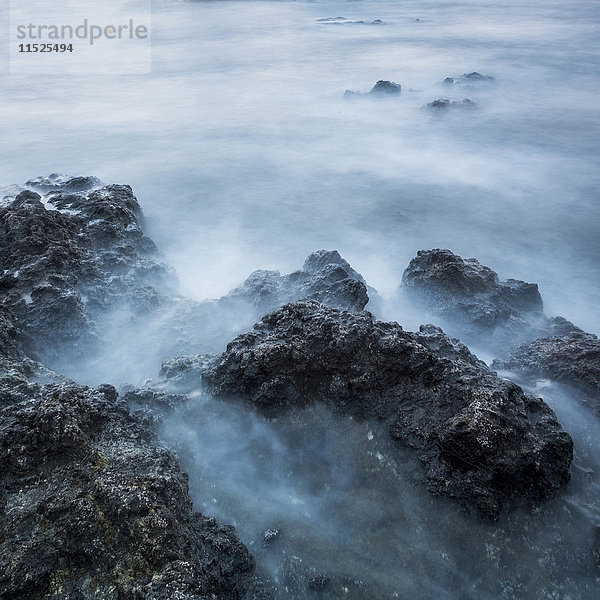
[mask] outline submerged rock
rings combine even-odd
[[[581,399],[600,414],[600,339],[591,333],[577,332],[558,337],[552,337],[539,339],[511,350],[505,358],[495,360],[491,367],[511,371],[531,379],[541,377],[546,377],[570,386],[577,391]]]
[[[151,411],[161,411],[170,410],[187,403],[187,396],[179,394],[171,394],[155,389],[129,387],[122,391],[122,400],[130,405],[131,409],[143,409]]]
[[[270,546],[279,538],[280,534],[280,529],[274,527],[266,529],[263,533],[263,546]]]
[[[370,94],[388,94],[395,95],[401,93],[401,85],[394,82],[389,81],[385,80],[378,80],[371,90]]]
[[[472,72],[456,77],[448,77],[444,79],[443,84],[451,86],[456,85],[481,82],[491,82],[495,80],[494,76],[484,75],[477,72]]]
[[[0,386],[4,399],[0,414],[1,507],[0,536],[0,597],[18,600],[52,598],[108,598],[173,599],[243,598],[252,578],[255,562],[231,529],[193,511],[188,495],[187,476],[180,471],[174,455],[159,446],[155,437],[143,424],[132,417],[111,386],[88,388],[70,383],[43,385],[31,382],[28,392],[16,379],[3,377]]]
[[[369,21],[348,19],[344,17],[339,16],[337,17],[330,17],[320,18],[315,21],[321,24],[338,25],[361,24],[372,24],[377,25],[385,23],[380,19],[376,19]]]
[[[404,272],[399,293],[405,293],[420,307],[425,309],[462,337],[468,339],[484,336],[486,345],[505,347],[543,336],[579,331],[573,324],[562,318],[547,318],[543,312],[543,303],[537,285],[513,279],[500,280],[497,273],[473,259],[464,259],[445,248],[423,251],[419,251]]]
[[[464,98],[461,100],[451,100],[448,98],[441,98],[433,101],[427,104],[427,108],[443,108],[454,107],[471,108],[476,106],[476,102],[468,98]]]
[[[60,191],[75,192],[88,191],[93,189],[102,187],[101,181],[97,178],[93,176],[86,176],[70,177],[56,173],[46,177],[39,177],[27,181],[25,185],[41,193],[45,193],[53,191]]]
[[[316,302],[298,302],[286,306],[268,315],[249,332],[234,339],[215,365],[202,376],[207,388],[216,396],[245,398],[269,415],[315,402],[322,402],[336,412],[367,418],[383,419],[388,423],[390,436],[399,444],[414,448],[424,465],[427,485],[434,493],[447,495],[476,506],[484,517],[495,520],[505,502],[522,499],[539,502],[570,481],[569,468],[572,456],[572,441],[559,425],[552,410],[541,400],[527,395],[515,384],[501,380],[463,346],[431,325],[416,333],[405,332],[398,324],[375,321],[369,312],[354,314],[324,306]]]
[[[344,98],[349,98],[363,96],[369,96],[374,95],[378,96],[395,95],[399,95],[401,92],[401,85],[387,80],[379,80],[368,93],[357,92],[350,90],[346,90],[344,94]]]

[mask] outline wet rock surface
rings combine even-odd
[[[496,369],[504,369],[532,379],[542,377],[546,377],[568,385],[576,390],[580,399],[600,414],[600,340],[593,333],[575,332],[563,336],[539,339],[511,350],[506,357],[494,361],[492,367]]]
[[[537,504],[568,482],[572,444],[549,408],[511,383],[500,380],[464,346],[433,326],[423,326],[418,333],[407,333],[398,324],[376,322],[363,308],[378,309],[380,297],[337,252],[322,250],[309,255],[301,270],[285,275],[275,271],[256,271],[243,284],[218,300],[195,302],[176,295],[173,271],[162,262],[152,241],[144,235],[142,212],[129,186],[103,185],[97,178],[52,176],[29,181],[17,195],[0,202],[0,504],[0,598],[31,599],[143,598],[162,599],[325,597],[383,597],[384,592],[355,578],[288,556],[277,583],[254,573],[254,560],[232,530],[192,510],[186,480],[174,456],[161,445],[154,432],[163,415],[177,411],[206,384],[216,396],[242,396],[270,415],[319,401],[336,414],[383,421],[389,432],[375,438],[394,442],[419,457],[428,489],[476,507],[485,518],[495,520],[504,504],[524,500]],[[104,342],[105,316],[116,308],[125,313],[124,323],[136,324],[163,355],[174,338],[185,347],[211,350],[211,335],[221,343],[272,310],[253,330],[236,338],[223,355],[204,353],[163,360],[160,376],[141,387],[123,386],[120,399],[112,386],[87,387],[76,384],[33,359],[54,360],[56,352],[88,354]],[[536,315],[542,329],[565,337],[578,330],[566,320],[545,318],[528,284],[498,281],[481,265],[467,262],[466,282],[450,276],[450,289],[465,288],[464,293],[443,292],[447,302],[459,305],[469,295],[489,302],[483,313],[509,307],[511,323]],[[285,552],[288,528],[266,529],[258,542],[264,552]],[[587,346],[580,345],[581,371],[587,370]]]
[[[472,258],[464,259],[446,249],[420,250],[404,272],[400,292],[408,295],[417,306],[428,311],[446,325],[453,325],[468,340],[473,337],[485,336],[486,344],[504,347],[545,336],[582,331],[564,318],[548,318],[543,311],[543,302],[536,284],[513,279],[500,280],[497,273]]]
[[[180,302],[172,317],[166,323],[166,331],[161,337],[179,341],[167,354],[195,354],[201,351],[221,351],[232,337],[247,329],[265,314],[290,302],[302,300],[316,300],[328,306],[360,312],[366,305],[375,312],[379,311],[381,300],[377,291],[368,285],[364,279],[337,251],[319,250],[308,256],[300,270],[283,275],[278,271],[259,270],[254,272],[239,286],[221,298],[197,303],[188,301]],[[197,340],[202,339],[201,348]]]
[[[3,402],[0,411],[1,508],[3,517],[0,523],[0,597],[13,599],[74,598],[242,598],[252,579],[254,561],[231,529],[192,511],[186,477],[179,469],[174,455],[159,446],[153,433],[132,417],[111,386],[88,388],[70,383],[39,384],[13,374],[0,380]]]
[[[415,448],[424,466],[427,485],[434,493],[448,495],[476,507],[485,518],[496,519],[504,503],[521,499],[539,502],[567,483],[572,452],[572,441],[559,425],[551,409],[541,400],[529,396],[513,383],[501,380],[463,346],[431,325],[416,333],[405,332],[398,324],[375,321],[369,312],[355,314],[326,307],[316,302],[300,302],[288,305],[268,315],[249,332],[232,341],[215,366],[202,376],[209,391],[218,396],[245,398],[269,415],[314,402],[322,402],[338,413],[385,420],[389,425],[389,434],[398,444]]]
[[[149,283],[169,286],[173,271],[158,261],[154,244],[141,233],[142,212],[129,186],[103,186],[94,178],[67,178],[56,175],[27,182],[29,187],[0,205],[0,258],[4,273],[0,283],[0,538],[0,598],[13,600],[110,598],[169,599],[243,598],[253,579],[254,560],[232,530],[192,510],[186,475],[181,471],[174,455],[161,446],[153,430],[152,412],[172,407],[185,398],[158,391],[131,389],[121,400],[112,386],[89,387],[78,385],[31,359],[28,355],[52,357],[66,347],[90,353],[99,339],[94,323],[108,308],[119,302],[145,310],[144,301],[159,294]],[[131,415],[128,404],[146,408]]]
[[[336,251],[320,250],[309,255],[305,261],[302,269],[287,275],[282,275],[277,271],[254,271],[243,284],[219,300],[225,304],[241,300],[251,303],[263,314],[290,302],[301,300],[316,300],[328,306],[346,310],[359,311],[365,308],[370,298],[368,291],[376,295],[373,289],[368,290],[364,278]]]
[[[91,346],[101,338],[103,316],[117,305],[122,305],[134,313],[147,311],[157,307],[159,294],[157,287],[169,288],[175,281],[173,270],[160,260],[154,243],[142,233],[143,214],[130,187],[125,185],[101,185],[97,179],[88,177],[67,178],[56,175],[29,181],[26,188],[14,198],[5,198],[0,206],[0,295],[4,304],[10,307],[18,319],[23,341],[28,354],[51,363],[56,360],[55,351],[59,346],[63,353],[89,352]]]
[[[170,358],[163,361],[158,379],[148,382],[150,387],[188,393],[198,389],[203,373],[207,371],[215,362],[218,358],[217,354],[206,353],[193,356],[183,356]]]

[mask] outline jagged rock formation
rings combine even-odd
[[[277,271],[256,271],[240,286],[221,298],[222,303],[235,303],[239,300],[252,303],[262,315],[292,301],[305,300],[316,300],[331,307],[354,311],[362,311],[370,300],[369,292],[376,297],[375,289],[369,289],[363,277],[336,251],[319,250],[308,256],[301,270],[283,276]]]
[[[220,352],[232,337],[245,330],[267,313],[290,302],[302,300],[316,300],[328,306],[355,311],[360,311],[367,306],[376,313],[380,307],[380,297],[337,251],[319,250],[308,256],[302,269],[283,276],[279,271],[258,270],[253,273],[239,286],[221,298],[198,303],[190,302],[180,302],[174,315],[166,322],[167,332],[161,337],[178,340],[178,344],[170,350],[170,354],[193,354],[203,350]],[[202,340],[201,346],[197,340]]]
[[[0,208],[0,294],[5,305],[10,306],[18,318],[27,353],[54,364],[58,348],[64,354],[86,351],[97,341],[102,329],[102,320],[107,311],[121,304],[134,313],[156,308],[159,301],[159,286],[169,287],[175,282],[172,269],[159,260],[154,243],[142,232],[143,214],[130,186],[114,185],[103,186],[94,178],[67,178],[53,176],[29,181],[26,188],[13,199],[5,198]]]
[[[3,406],[0,412],[0,447],[3,520],[0,524],[0,597],[13,599],[118,597],[123,598],[242,598],[251,580],[254,567],[253,560],[232,530],[193,512],[188,496],[187,477],[179,470],[174,455],[158,446],[153,435],[130,415],[125,404],[117,402],[116,390],[108,385],[94,389],[68,384],[39,386],[34,396]]]
[[[486,344],[506,346],[548,335],[561,335],[572,332],[581,331],[566,319],[546,317],[543,312],[543,304],[537,285],[513,279],[501,281],[496,272],[481,264],[475,259],[464,259],[446,249],[434,249],[426,251],[419,251],[404,272],[400,292],[404,292],[420,307],[428,311],[453,332],[468,340],[474,337],[485,336]]]
[[[141,233],[141,210],[129,186],[103,186],[94,178],[67,178],[53,176],[27,182],[46,196],[29,189],[3,201],[0,211],[0,257],[3,273],[0,283],[0,566],[0,598],[13,600],[113,598],[206,600],[216,598],[243,599],[252,581],[255,562],[233,531],[193,511],[188,494],[187,477],[180,469],[173,454],[161,447],[143,410],[133,415],[111,385],[90,388],[76,384],[28,357],[23,350],[52,358],[65,347],[91,353],[98,336],[95,320],[121,302],[131,310],[148,310],[146,299],[156,299],[159,293],[152,285],[171,285],[172,270],[157,260],[154,244]],[[179,398],[162,393],[130,390],[128,400],[135,405],[168,406]]]
[[[218,354],[205,353],[191,356],[179,356],[164,360],[161,366],[159,377],[149,382],[147,388],[153,389],[165,390],[169,392],[185,393],[189,393],[200,388],[203,373],[213,366],[215,362],[218,358]]]
[[[505,358],[495,360],[491,367],[512,371],[528,378],[546,377],[571,386],[577,391],[580,398],[600,414],[600,339],[591,333],[576,332],[560,337],[552,337],[539,339],[511,350]]]
[[[188,495],[187,476],[181,472],[173,455],[159,445],[155,435],[142,420],[130,415],[126,403],[119,400],[113,386],[90,388],[77,385],[23,356],[17,344],[0,347],[0,588],[0,598],[13,600],[113,598],[207,600],[211,598],[242,599],[252,580],[255,562],[233,531],[193,511]],[[13,323],[2,318],[0,330],[1,339],[14,338]]]
[[[527,395],[515,384],[501,380],[463,346],[433,326],[425,327],[418,333],[405,332],[398,324],[375,321],[369,312],[355,314],[326,307],[316,302],[301,302],[288,305],[268,315],[249,332],[232,341],[217,363],[202,376],[207,388],[217,396],[246,398],[268,414],[318,401],[341,413],[383,419],[389,423],[391,437],[399,443],[415,448],[425,467],[428,487],[436,493],[449,495],[465,503],[473,503],[485,518],[496,519],[503,503],[524,498],[536,502],[543,500],[569,481],[569,467],[572,456],[572,440],[561,428],[550,408],[541,400]]]

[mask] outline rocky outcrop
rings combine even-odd
[[[428,311],[446,327],[468,340],[478,336],[485,336],[486,344],[502,346],[511,345],[545,336],[581,331],[564,318],[547,318],[543,312],[543,303],[537,285],[513,279],[500,280],[497,273],[472,258],[464,259],[445,248],[425,251],[419,251],[404,272],[399,292],[407,295],[422,309]]]
[[[448,98],[440,98],[426,104],[428,108],[441,109],[453,107],[457,108],[472,108],[478,104],[472,100],[468,98],[464,98],[461,100],[451,100]]]
[[[200,302],[180,301],[172,316],[165,321],[166,332],[161,334],[161,338],[177,340],[177,344],[170,349],[169,354],[195,354],[201,351],[220,352],[232,337],[246,330],[265,314],[293,301],[306,300],[316,300],[328,306],[360,312],[366,306],[374,312],[379,312],[381,299],[378,294],[350,264],[336,251],[319,250],[308,256],[301,270],[284,275],[277,271],[258,270],[253,273],[239,286],[219,299]]]
[[[219,300],[224,304],[234,304],[239,300],[254,305],[262,315],[290,302],[301,300],[316,300],[330,307],[360,312],[368,303],[371,295],[377,298],[377,294],[373,288],[368,288],[365,279],[336,251],[318,250],[307,257],[301,270],[283,276],[277,271],[256,271],[250,275],[244,283]]]
[[[100,339],[98,323],[106,312],[122,304],[132,313],[152,311],[160,294],[154,285],[170,288],[173,272],[158,260],[154,244],[141,233],[142,213],[129,186],[103,186],[94,178],[51,177],[32,180],[15,198],[5,198],[0,208],[0,257],[3,273],[0,283],[0,518],[0,598],[13,600],[118,598],[147,600],[243,598],[252,581],[255,562],[233,531],[194,511],[188,495],[187,476],[181,472],[174,455],[161,446],[153,431],[152,411],[182,403],[185,398],[158,391],[130,389],[122,400],[111,385],[90,388],[76,384],[28,357],[27,353],[50,358],[67,349],[90,353]],[[131,415],[129,407],[144,408]]]
[[[567,385],[575,389],[582,400],[600,414],[600,339],[591,333],[576,332],[559,337],[542,338],[520,346],[510,351],[506,357],[494,361],[492,368],[507,370],[530,379],[546,377]]]
[[[189,393],[194,391],[201,387],[202,375],[213,366],[218,359],[218,354],[204,353],[199,355],[173,357],[162,362],[159,377],[153,380],[148,383],[148,388],[153,389],[166,390],[170,392]]]
[[[470,84],[484,82],[492,83],[495,79],[493,76],[483,75],[477,72],[473,72],[469,73],[466,73],[460,76],[454,77],[448,77],[444,79],[443,84],[449,86],[465,84]]]
[[[111,386],[87,388],[68,382],[38,384],[39,374],[31,380],[17,366],[0,378],[0,513],[0,597],[13,600],[113,598],[164,599],[243,598],[252,578],[255,562],[231,529],[192,511],[185,474],[180,471],[174,455],[159,446],[154,435],[130,413]]]
[[[24,344],[29,354],[54,364],[57,352],[63,354],[88,352],[102,334],[102,320],[107,311],[121,305],[135,313],[151,310],[157,306],[160,286],[170,289],[174,281],[174,272],[159,259],[154,243],[142,233],[143,214],[130,186],[121,185],[102,186],[96,178],[68,178],[55,176],[28,181],[26,188],[14,198],[5,198],[0,206],[0,295],[4,304],[10,307],[18,319]]]
[[[350,90],[346,90],[344,94],[344,98],[350,98],[364,96],[388,96],[399,95],[401,92],[401,85],[387,80],[379,80],[368,93],[357,92]]]
[[[28,181],[16,197],[6,197],[0,205],[0,300],[15,314],[19,324],[19,334],[28,354],[58,369],[70,368],[75,364],[85,371],[94,360],[108,360],[95,356],[95,348],[120,347],[125,342],[115,331],[127,331],[127,344],[140,350],[150,366],[164,356],[195,353],[205,350],[221,350],[231,337],[246,329],[266,313],[290,301],[311,298],[339,308],[362,310],[371,296],[370,309],[377,308],[378,295],[336,251],[318,251],[308,257],[302,270],[286,275],[273,271],[256,271],[240,286],[220,299],[197,302],[178,296],[174,271],[161,260],[154,243],[143,234],[144,217],[130,186],[104,185],[94,177],[68,177],[52,175]]]
[[[449,495],[464,503],[474,504],[484,517],[495,520],[502,505],[512,500],[527,499],[534,502],[543,500],[569,481],[569,467],[572,456],[572,441],[559,425],[552,410],[541,400],[527,395],[515,384],[501,380],[463,346],[433,326],[425,327],[418,333],[405,332],[398,324],[375,321],[369,312],[355,314],[326,307],[316,302],[301,302],[288,305],[268,315],[249,332],[234,339],[215,365],[202,377],[208,389],[217,396],[245,398],[269,415],[314,402],[322,402],[338,413],[382,419],[389,423],[390,436],[398,443],[415,449],[424,465],[428,487],[435,493]]]

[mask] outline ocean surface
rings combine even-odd
[[[392,298],[406,266],[418,250],[444,246],[465,257],[475,257],[501,275],[538,283],[548,315],[562,315],[586,330],[600,335],[600,102],[600,3],[594,0],[418,1],[152,1],[152,72],[146,75],[9,75],[7,40],[0,44],[6,62],[0,63],[0,188],[53,172],[97,176],[105,182],[131,184],[146,214],[148,231],[179,275],[182,293],[197,299],[219,297],[259,268],[293,271],[314,249],[337,249],[386,300]],[[283,554],[365,583],[364,598],[532,599],[591,600],[598,595],[600,572],[589,556],[595,526],[600,523],[600,423],[553,382],[540,382],[535,393],[544,395],[576,442],[573,481],[566,492],[533,514],[518,509],[491,527],[422,490],[410,459],[400,465],[388,461],[365,424],[336,424],[313,412],[273,425],[244,410],[224,410],[199,394],[196,402],[164,424],[163,438],[180,453],[198,509],[233,524],[274,582],[282,576]],[[367,92],[380,78],[402,84],[401,96],[343,98],[345,89]],[[418,326],[418,317],[389,301],[384,314],[410,329]],[[494,77],[494,81],[446,86],[441,81],[475,71]],[[261,531],[276,526],[283,531],[278,551],[261,547]],[[473,99],[474,107],[427,108],[429,101]],[[2,6],[0,20],[8,24],[8,9]]]

